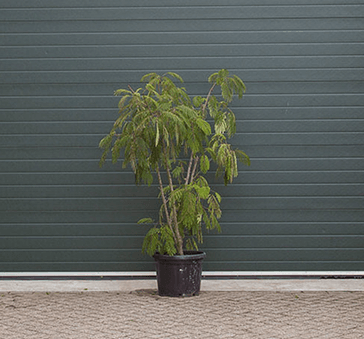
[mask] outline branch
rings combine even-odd
[[[189,183],[192,166],[193,160],[193,154],[191,151],[191,154],[188,167],[187,174],[185,181],[185,185],[188,185]]]
[[[202,108],[202,113],[204,113],[206,109],[209,99],[212,93],[214,88],[216,85],[216,83],[214,83],[212,87],[210,89],[206,98],[206,100]]]
[[[194,179],[197,166],[199,158],[199,156],[196,156],[194,159],[194,164],[191,176],[191,178],[190,182],[192,182]]]

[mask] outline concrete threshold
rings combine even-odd
[[[364,292],[364,279],[203,279],[201,283],[201,291],[261,291],[278,292],[301,291],[359,291]],[[0,292],[129,292],[142,289],[157,289],[157,283],[155,279],[119,280],[52,280],[17,280],[0,280]]]

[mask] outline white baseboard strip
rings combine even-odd
[[[255,279],[259,278],[263,279],[274,278],[282,279],[295,278],[364,278],[364,271],[237,271],[227,272],[221,271],[223,272],[202,272],[203,277],[208,278],[213,278],[220,279],[218,278],[243,279]]]
[[[364,271],[263,271],[204,271],[202,274],[203,278],[214,279],[223,279],[266,278],[364,278]],[[104,278],[113,279],[142,279],[155,278],[156,274],[155,272],[144,271],[142,272],[0,272],[0,278],[15,278],[19,279],[23,278],[34,279],[49,278],[47,279],[55,278],[74,279],[78,278],[91,279],[100,279]]]

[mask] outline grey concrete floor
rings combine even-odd
[[[218,291],[222,292],[229,291],[364,291],[364,279],[202,279],[201,286],[201,291]],[[157,284],[155,279],[122,280],[18,280],[0,280],[0,292],[40,292],[44,291],[53,292],[79,292],[83,291],[126,292],[143,289],[157,289]]]

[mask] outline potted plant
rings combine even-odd
[[[155,258],[157,267],[158,289],[160,295],[178,296],[183,295],[195,295],[199,293],[201,276],[201,262],[206,254],[198,251],[198,244],[203,242],[203,229],[221,231],[218,220],[221,216],[220,202],[222,197],[211,189],[206,177],[213,162],[217,176],[223,175],[225,185],[232,182],[238,174],[238,160],[249,165],[249,158],[242,150],[234,149],[226,140],[236,132],[235,116],[229,107],[234,95],[242,98],[245,88],[243,81],[236,75],[231,76],[225,68],[207,78],[211,86],[205,97],[196,96],[191,99],[184,88],[176,85],[174,81],[184,82],[178,74],[171,72],[161,75],[154,73],[147,74],[140,80],[146,83],[144,88],[133,89],[130,85],[127,89],[118,89],[114,94],[121,96],[119,103],[119,114],[109,134],[102,139],[99,145],[103,150],[99,166],[103,165],[109,152],[111,152],[113,164],[123,155],[123,167],[130,165],[135,175],[136,184],[144,183],[151,185],[154,180],[158,182],[161,205],[157,222],[149,218],[141,218],[138,223],[147,223],[153,225],[144,238],[142,250]],[[215,96],[212,91],[220,87],[221,95]]]

